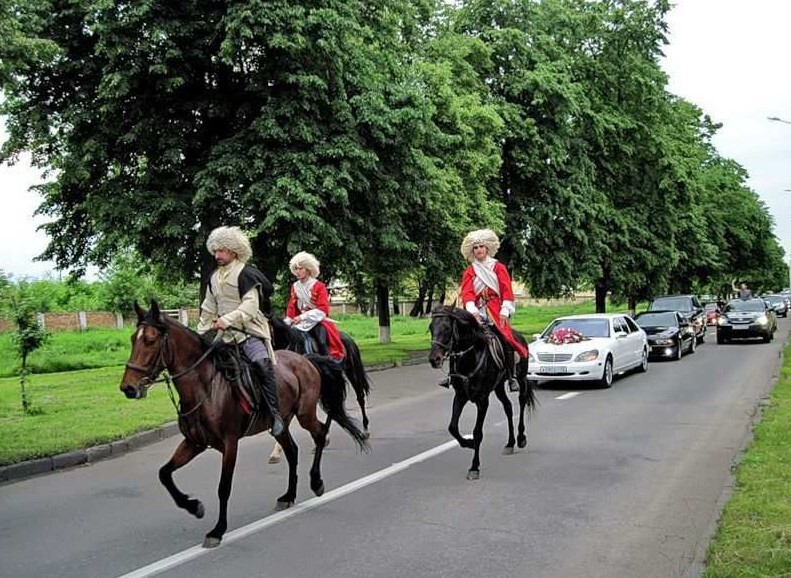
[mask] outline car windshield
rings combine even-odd
[[[764,299],[774,304],[775,303],[779,303],[784,301],[783,297],[779,295],[768,295],[764,297]]]
[[[664,298],[658,298],[653,300],[649,308],[651,310],[660,310],[683,311],[691,311],[691,300],[687,297],[668,297]]]
[[[548,336],[560,329],[572,329],[579,332],[585,337],[610,337],[609,322],[608,318],[575,318],[573,319],[559,319],[551,323],[542,335],[542,337]]]
[[[762,299],[751,299],[749,300],[735,300],[730,302],[726,305],[725,312],[763,312],[765,309],[765,305]]]
[[[672,312],[654,313],[641,313],[634,319],[640,326],[645,328],[664,327],[678,327],[678,322],[676,313]]]

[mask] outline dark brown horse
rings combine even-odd
[[[517,440],[514,436],[513,413],[511,402],[505,390],[506,373],[502,363],[495,358],[502,355],[502,349],[498,354],[496,346],[492,348],[492,330],[485,330],[472,314],[463,309],[450,306],[436,309],[433,313],[430,327],[432,347],[428,357],[433,368],[440,368],[445,358],[451,359],[450,372],[451,383],[455,391],[449,431],[462,447],[473,449],[474,455],[467,479],[478,479],[480,474],[479,450],[483,437],[483,424],[488,410],[490,394],[493,390],[503,406],[508,422],[508,441],[503,450],[504,454],[513,454],[515,440],[521,449],[527,446],[525,421],[525,407],[532,409],[537,405],[531,382],[527,378],[527,359],[520,360],[516,367],[516,377],[520,386],[519,394],[520,414]],[[460,436],[458,425],[463,408],[469,402],[476,404],[478,411],[472,439]],[[526,344],[521,334],[514,330],[514,335],[521,343]]]
[[[222,453],[222,469],[218,491],[220,505],[217,523],[204,539],[204,547],[218,546],[227,528],[227,508],[240,438],[268,430],[272,424],[269,414],[248,414],[243,409],[238,391],[216,367],[211,350],[194,331],[162,314],[156,302],[152,301],[150,311],[145,311],[135,304],[138,320],[137,328],[132,337],[132,351],[119,389],[129,398],[142,398],[164,369],[168,372],[168,388],[172,380],[178,395],[178,423],[184,437],[171,458],[159,471],[159,478],[178,506],[200,519],[204,514],[204,506],[200,501],[181,492],[174,483],[172,474],[210,446]],[[341,371],[327,359],[319,356],[304,356],[288,351],[280,351],[275,365],[280,409],[285,425],[284,431],[277,439],[286,454],[289,467],[287,491],[277,499],[278,509],[290,507],[296,499],[298,448],[289,430],[290,420],[295,417],[301,426],[311,434],[316,447],[310,472],[310,488],[317,495],[323,495],[324,489],[320,466],[328,428],[317,418],[316,408],[319,402],[329,418],[347,431],[362,449],[367,449],[367,443],[357,425],[347,414],[344,407],[345,385]]]

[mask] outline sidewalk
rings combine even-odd
[[[102,460],[119,456],[153,443],[180,434],[178,424],[175,420],[157,428],[140,432],[126,438],[112,442],[42,458],[0,466],[0,484],[11,482],[34,476],[72,467],[89,464]],[[392,395],[396,387],[405,389],[399,394],[408,396],[415,384],[409,380],[387,378],[383,372],[394,370],[401,367],[427,363],[427,352],[415,352],[410,359],[402,364],[392,363],[366,367],[367,373],[377,373],[387,381],[387,389]],[[428,384],[422,384],[421,389],[426,392]],[[401,373],[395,370],[393,374]],[[381,381],[377,378],[373,381]]]

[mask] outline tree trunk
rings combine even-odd
[[[424,313],[424,309],[423,307],[426,296],[426,281],[421,281],[418,285],[418,294],[413,306],[409,314],[411,318],[412,317],[421,317]]]
[[[391,339],[390,328],[389,290],[386,284],[380,280],[376,281],[376,292],[379,326],[379,343],[390,343]]]
[[[629,297],[628,300],[628,308],[630,316],[634,317],[636,314],[636,299],[633,297]]]
[[[427,314],[430,314],[433,310],[433,301],[434,289],[434,285],[431,285],[428,291],[428,295],[427,299],[426,308],[425,310]]]
[[[605,282],[602,280],[596,282],[595,289],[595,297],[596,313],[606,313],[606,300],[607,288]]]

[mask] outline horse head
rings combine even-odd
[[[433,368],[440,368],[444,358],[450,353],[456,350],[462,345],[466,346],[477,337],[481,331],[479,325],[474,316],[465,310],[452,306],[438,306],[432,312],[432,319],[429,327],[432,337],[432,345],[429,355],[429,361]]]
[[[131,338],[132,350],[121,381],[120,389],[129,399],[140,399],[146,397],[148,389],[156,380],[158,375],[166,368],[165,357],[166,342],[168,337],[168,325],[161,313],[157,302],[152,299],[150,310],[144,311],[135,300],[134,307],[138,319],[137,327]]]

